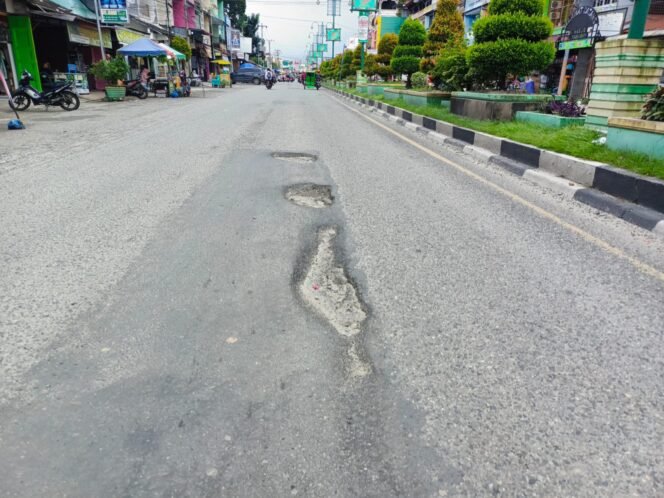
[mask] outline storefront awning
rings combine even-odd
[[[180,60],[186,60],[186,56],[169,46],[163,43],[158,43],[159,46],[163,48],[168,52],[168,56],[175,59]]]
[[[80,18],[92,20],[96,19],[94,11],[90,10],[81,0],[49,0],[51,3],[56,4],[60,7],[68,11],[72,14]]]
[[[100,43],[98,31],[96,27],[83,25],[83,24],[67,22],[67,28],[69,39],[72,43],[91,46],[100,47]],[[112,49],[111,35],[109,29],[102,29],[102,36],[104,47],[108,49]]]

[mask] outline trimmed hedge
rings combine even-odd
[[[502,39],[473,45],[468,49],[467,58],[468,62],[471,67],[471,75],[475,78],[486,81],[495,79],[504,80],[507,74],[520,75],[527,74],[532,71],[545,69],[555,57],[555,49],[553,44],[547,41],[531,42],[520,39]]]
[[[392,56],[393,58],[406,56],[421,57],[422,53],[422,46],[397,45],[394,49]]]
[[[551,35],[553,28],[553,24],[548,18],[542,17],[533,17],[510,13],[485,17],[477,20],[473,25],[473,32],[476,43],[481,43],[500,39],[519,38],[524,40],[536,42],[547,38]]]
[[[511,13],[521,13],[527,16],[541,16],[543,12],[543,5],[542,0],[491,0],[488,13],[492,16]]]
[[[526,75],[532,72],[545,69],[555,58],[555,49],[552,42],[547,41],[552,31],[552,24],[542,13],[542,0],[491,0],[489,6],[489,15],[474,24],[475,44],[470,47],[467,53],[467,61],[470,68],[469,75],[477,82],[505,89],[508,74],[512,78]]]
[[[408,19],[403,24],[399,32],[398,45],[403,45],[422,46],[426,39],[426,31],[423,25],[416,20]]]

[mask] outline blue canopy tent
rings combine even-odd
[[[158,43],[153,41],[148,38],[142,38],[119,49],[117,54],[138,57],[158,57],[161,55],[168,55],[168,51],[164,47],[160,47]]]
[[[167,50],[159,45],[159,44],[147,38],[142,38],[117,50],[118,54],[125,56],[148,57],[152,57],[165,56],[169,55]]]

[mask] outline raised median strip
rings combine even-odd
[[[329,89],[364,106],[374,108],[386,118],[411,130],[426,134],[433,140],[464,152],[479,161],[496,165],[510,172],[546,186],[594,208],[613,215],[633,224],[664,236],[664,181],[648,177],[601,163],[580,159],[458,126],[405,110],[395,106],[357,96],[338,89]]]

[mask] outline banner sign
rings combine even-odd
[[[326,32],[326,40],[329,41],[335,42],[337,41],[341,41],[341,28],[328,28]]]
[[[341,16],[341,0],[327,0],[327,16]]]
[[[230,29],[231,35],[230,44],[231,50],[235,50],[239,51],[240,50],[241,42],[241,34],[240,30],[234,29]]]
[[[377,11],[377,0],[352,0],[351,7],[351,11]]]
[[[365,42],[368,40],[369,20],[368,16],[360,15],[358,19],[358,36],[360,42]]]
[[[100,0],[100,10],[101,22],[107,24],[125,24],[129,23],[129,15],[126,0]]]
[[[327,50],[327,44],[325,43],[321,43],[317,44],[317,51],[323,53],[325,53]]]
[[[566,50],[574,48],[579,48],[592,47],[597,38],[600,36],[599,27],[599,20],[596,12],[593,7],[579,7],[574,11],[573,15],[568,22],[559,39],[558,50]]]

